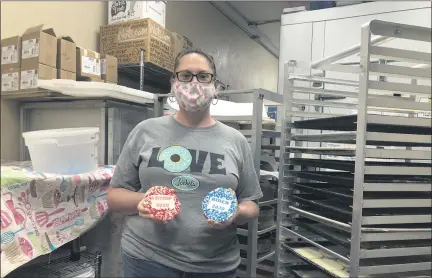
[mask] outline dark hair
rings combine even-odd
[[[212,56],[206,53],[200,49],[191,49],[189,50],[185,50],[177,55],[174,66],[174,73],[173,78],[179,65],[180,59],[185,56],[191,54],[197,54],[203,56],[208,62],[212,70],[216,80],[217,75],[216,70],[216,68],[214,60]]]

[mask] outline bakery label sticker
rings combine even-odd
[[[16,45],[9,45],[11,46],[6,46],[2,47],[1,59],[1,63],[2,65],[7,64],[17,63],[18,61],[18,50]]]
[[[151,197],[150,195],[151,206],[153,209],[162,210],[170,210],[175,209],[175,203],[174,196],[160,195],[152,195]]]
[[[26,59],[36,57],[40,56],[39,55],[39,40],[37,39],[29,39],[31,40],[26,40],[22,42],[22,59]]]
[[[15,73],[10,73],[2,74],[1,77],[1,89],[3,92],[10,91],[15,91],[19,89],[19,73],[17,72],[13,72]]]
[[[96,75],[100,75],[101,73],[101,67],[100,60],[95,58],[84,56],[82,56],[82,73],[84,73]]]
[[[174,187],[179,190],[184,191],[191,191],[197,189],[199,186],[199,181],[195,178],[191,176],[178,176],[173,179],[172,182],[173,187]]]
[[[21,71],[21,76],[20,89],[23,89],[36,88],[37,86],[38,75],[35,70],[28,70],[26,71]]]

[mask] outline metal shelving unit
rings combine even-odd
[[[374,20],[362,26],[361,43],[342,52],[309,65],[310,76],[301,76],[294,73],[302,63],[291,61],[286,63],[282,134],[280,173],[276,260],[277,277],[411,277],[431,274],[431,240],[432,234],[431,203],[431,104],[427,101],[431,93],[431,54],[422,52],[376,45],[377,42],[402,39],[410,40],[414,43],[431,43],[431,29]],[[335,62],[360,53],[360,66],[355,67]],[[317,100],[317,95],[344,97],[338,100]],[[391,64],[378,64],[372,61],[377,58],[398,61]],[[332,78],[328,76],[343,76],[348,79]],[[358,82],[346,77],[358,76]],[[325,77],[316,77],[316,72],[320,72]],[[287,261],[286,254],[293,256]],[[371,39],[372,35],[380,36]]]
[[[58,278],[58,277],[67,278],[79,277],[86,278],[101,278],[101,271],[102,257],[100,253],[95,254],[82,251],[78,258],[75,258],[73,253],[69,256],[62,257],[45,263],[42,263],[27,265],[20,268],[8,275],[9,278],[27,277],[31,278],[35,277]]]
[[[219,97],[230,100],[230,96],[237,95],[253,95],[253,116],[215,117],[220,121],[230,124],[231,123],[246,126],[245,130],[240,128],[240,132],[250,141],[251,148],[253,153],[254,163],[257,174],[260,173],[261,158],[262,150],[267,149],[274,151],[279,150],[279,146],[275,147],[276,138],[280,138],[280,132],[273,130],[266,130],[263,121],[264,105],[270,105],[277,106],[282,104],[283,98],[281,95],[262,89],[252,89],[248,90],[228,90],[219,92]],[[258,219],[247,224],[247,227],[238,227],[238,236],[247,237],[246,243],[240,245],[240,250],[247,255],[241,259],[241,265],[236,273],[238,277],[267,277],[273,275],[274,269],[274,243],[270,250],[266,252],[258,253],[258,241],[260,236],[274,234],[276,230],[276,222],[272,225],[268,225],[260,229]],[[259,201],[260,208],[277,205],[276,197]],[[276,179],[279,174],[268,173],[259,174],[260,178]],[[275,240],[274,236],[270,236]]]
[[[158,93],[162,91],[167,94],[170,90],[170,79],[172,75],[172,72],[145,61],[145,50],[141,48],[140,55],[140,63],[118,64],[118,71],[120,83],[126,82],[128,86],[135,89],[146,90],[152,91],[152,93]],[[153,90],[149,90],[150,88],[158,91],[153,92]]]

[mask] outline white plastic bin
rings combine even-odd
[[[34,170],[45,173],[50,173],[66,175],[70,175],[94,171],[98,168],[97,161],[97,146],[99,138],[99,128],[88,127],[90,128],[72,128],[64,129],[42,130],[22,133],[26,144],[29,150],[30,156]]]

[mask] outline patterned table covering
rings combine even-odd
[[[100,221],[107,209],[106,192],[114,170],[114,166],[104,166],[93,172],[70,176],[47,174],[32,171],[30,163],[18,162],[14,163],[4,163],[1,167],[1,207],[0,211],[1,221],[1,273],[0,277],[4,277],[17,268],[37,257],[51,252],[68,242],[72,241],[90,229]]]

